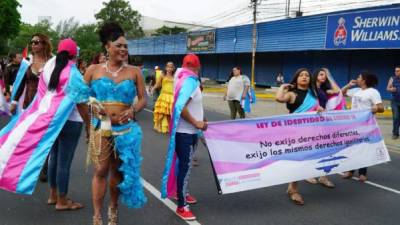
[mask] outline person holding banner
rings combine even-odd
[[[317,96],[320,106],[326,110],[343,110],[345,107],[345,100],[338,85],[337,85],[330,72],[327,68],[318,68],[314,73],[312,79],[313,84],[315,85]],[[329,180],[326,176],[323,176],[318,179],[312,178],[306,180],[308,183],[315,184],[319,183],[324,186],[330,188],[334,188],[335,186],[333,182]]]
[[[311,76],[309,71],[305,68],[301,68],[296,71],[292,80],[289,84],[282,84],[279,88],[276,94],[276,101],[282,103],[286,103],[287,108],[289,111],[289,113],[298,113],[305,112],[316,111],[320,112],[324,110],[319,104],[313,83],[311,81]],[[303,196],[299,194],[298,189],[298,182],[290,182],[288,188],[287,193],[291,201],[298,205],[304,205],[304,201]]]
[[[200,69],[200,61],[197,55],[189,54],[184,57],[183,62],[183,68],[177,70],[175,77],[174,90],[174,101],[172,111],[172,117],[170,125],[170,139],[162,181],[161,194],[162,199],[168,197],[173,198],[177,198],[178,202],[178,206],[175,213],[184,220],[195,220],[195,217],[187,204],[193,204],[198,201],[189,194],[187,190],[194,152],[197,145],[199,130],[207,130],[207,123],[204,119],[204,114],[202,100],[202,93],[200,87],[200,83],[198,74]]]
[[[376,75],[368,71],[364,71],[358,76],[357,80],[352,80],[346,85],[342,89],[343,95],[351,97],[352,101],[352,105],[351,110],[371,110],[372,114],[384,112],[384,109],[381,96],[379,92],[373,87],[376,87],[378,83],[378,79]],[[359,174],[359,180],[364,183],[367,179],[367,168],[361,168],[358,170]],[[352,178],[355,171],[353,170],[345,173],[341,178],[347,179]],[[357,85],[360,88],[349,89]]]

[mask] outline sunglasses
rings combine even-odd
[[[43,42],[39,40],[31,40],[30,43],[32,45],[37,45]]]
[[[115,47],[119,48],[123,48],[122,47],[126,49],[128,49],[128,45],[127,44],[123,44],[117,43],[119,44],[115,44]]]

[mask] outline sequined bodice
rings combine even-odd
[[[132,104],[135,97],[137,93],[135,83],[131,80],[124,80],[118,83],[114,82],[111,78],[104,76],[91,82],[91,87],[92,95],[102,102],[121,102],[128,105]]]

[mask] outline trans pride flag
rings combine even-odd
[[[302,104],[296,109],[294,113],[310,112],[315,111],[318,109],[319,105],[317,98],[313,95],[311,90],[309,89],[305,98]]]
[[[39,79],[38,91],[34,100],[26,110],[14,117],[0,132],[0,189],[12,192],[24,194],[32,194],[34,190],[40,171],[51,148],[54,142],[75,106],[75,104],[67,94],[65,90],[72,75],[80,75],[78,70],[71,60],[61,73],[58,88],[54,91],[48,91],[47,87],[55,64],[55,57],[45,65],[44,70]]]
[[[184,68],[177,70],[176,74],[177,78],[175,81],[174,100],[172,108],[172,112],[171,121],[169,126],[170,130],[170,139],[163,176],[162,178],[161,195],[162,198],[171,197],[175,196],[177,189],[177,185],[175,169],[177,168],[177,157],[175,153],[175,139],[176,131],[179,121],[181,113],[183,109],[190,97],[196,89],[200,84],[198,76],[191,71]]]
[[[13,88],[11,93],[11,97],[10,99],[11,101],[15,99],[17,92],[27,71],[31,63],[25,59],[24,58],[21,62],[19,69],[17,73],[16,78],[13,84]],[[22,109],[24,98],[25,92],[25,90],[19,100],[18,104],[17,111],[16,115],[22,111]]]

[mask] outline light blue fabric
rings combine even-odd
[[[179,121],[181,113],[184,107],[192,94],[200,84],[198,77],[194,76],[189,76],[184,82],[179,92],[174,94],[178,96],[173,107],[172,127],[170,135],[170,139],[168,149],[165,166],[162,178],[161,191],[161,197],[166,199],[167,195],[167,189],[168,179],[170,174],[170,170],[172,165],[175,151],[175,139],[176,131]]]
[[[148,201],[144,193],[140,170],[142,158],[141,153],[142,132],[140,126],[135,122],[132,121],[123,125],[112,125],[112,131],[120,132],[129,129],[131,130],[127,134],[113,136],[114,138],[115,148],[122,162],[119,170],[122,174],[122,182],[118,185],[120,192],[120,198],[123,203],[130,208],[140,208]],[[137,92],[135,84],[132,80],[125,80],[119,83],[115,83],[112,79],[105,77],[96,80],[92,80],[90,86],[85,82],[82,76],[73,76],[67,88],[68,96],[78,103],[88,102],[90,96],[94,97],[101,102],[110,101],[122,102],[129,105],[132,104]],[[92,122],[95,128],[99,128],[101,121],[95,118],[94,117]]]
[[[96,80],[92,80],[91,85],[91,89],[94,96],[101,102],[110,102],[108,101],[117,102],[122,102],[129,105],[133,102],[134,98],[136,95],[136,87],[133,80],[124,80],[116,84],[112,79],[104,76]]]
[[[256,99],[255,92],[253,88],[249,87],[249,89],[245,96],[245,98],[246,99],[242,100],[242,107],[244,111],[244,112],[249,113],[251,112],[251,104],[255,104],[256,103]]]
[[[122,131],[128,129],[132,129],[127,133],[122,135],[114,136],[115,147],[122,162],[119,170],[122,174],[123,178],[121,183],[118,185],[120,192],[120,197],[122,202],[130,208],[139,208],[143,206],[148,201],[144,193],[143,186],[141,179],[141,163],[142,159],[141,152],[142,135],[142,131],[139,125],[135,122],[130,122],[123,125],[113,125],[112,128],[113,131]]]
[[[47,156],[52,148],[53,144],[64,125],[74,108],[75,104],[66,96],[58,107],[57,111],[54,116],[54,117],[50,122],[46,132],[40,140],[35,150],[32,154],[23,171],[20,176],[19,182],[17,188],[17,193],[32,194],[36,185],[36,182],[39,175],[42,167],[45,162]]]
[[[13,84],[13,89],[11,95],[11,101],[16,100],[15,98],[18,90],[27,71],[30,65],[30,63],[26,60],[24,58],[21,62],[19,69],[17,73],[16,78]],[[16,112],[13,116],[12,114],[12,118],[14,118],[19,114],[21,109],[18,107],[17,106]],[[34,101],[33,99],[32,103]]]
[[[16,78],[13,84],[13,89],[11,95],[11,100],[15,100],[15,96],[22,81],[28,68],[29,68],[30,64],[27,60],[23,59],[21,63],[19,69],[17,73]]]
[[[68,96],[72,99],[72,101],[78,104],[79,103],[84,103],[89,101],[90,93],[90,88],[86,83],[83,78],[83,77],[79,71],[77,70],[76,66],[75,66],[71,68],[71,75],[70,80],[66,88],[66,92]]]
[[[307,112],[311,110],[317,106],[318,104],[318,100],[312,93],[310,89],[309,89],[307,93],[306,97],[303,102],[294,112],[295,113]]]
[[[90,96],[94,97],[101,102],[121,102],[128,105],[132,104],[134,99],[137,94],[136,86],[133,80],[124,80],[119,83],[115,83],[112,79],[104,76],[98,79],[94,80],[88,85],[80,74],[73,74],[72,78],[68,85],[67,90],[68,95],[77,103],[88,102]]]

